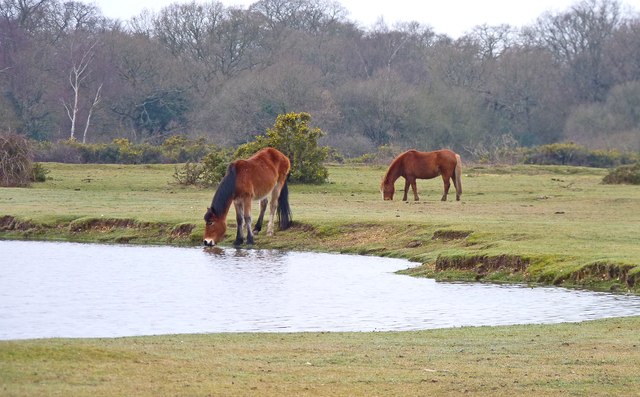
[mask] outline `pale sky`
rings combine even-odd
[[[519,27],[533,24],[538,17],[546,11],[557,12],[566,10],[579,0],[337,0],[341,5],[349,11],[348,19],[357,23],[363,28],[371,27],[381,16],[390,27],[397,22],[406,22],[415,21],[432,27],[435,32],[456,38],[470,31],[476,26],[486,24],[490,26],[505,24]],[[144,9],[158,11],[165,6],[175,3],[187,3],[193,0],[83,0],[86,2],[96,4],[107,17],[125,20],[137,15]],[[225,6],[237,5],[246,8],[258,0],[221,0]],[[622,5],[632,7],[636,12],[640,7],[640,0],[623,0]]]

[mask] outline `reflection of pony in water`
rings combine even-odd
[[[416,179],[430,179],[441,175],[444,183],[444,193],[441,200],[446,201],[450,185],[450,180],[453,180],[456,191],[456,200],[460,200],[460,196],[462,192],[461,179],[461,160],[459,155],[446,149],[429,152],[421,152],[414,150],[409,150],[401,154],[394,159],[388,169],[381,183],[381,189],[384,200],[392,200],[394,193],[394,183],[400,177],[405,177],[405,183],[403,200],[406,201],[409,187],[411,185],[414,195],[414,200],[419,201],[416,184]]]
[[[274,218],[277,208],[280,230],[287,229],[291,224],[291,213],[288,201],[287,179],[290,169],[290,161],[285,155],[273,148],[264,148],[247,160],[236,160],[230,164],[225,175],[216,191],[211,204],[204,217],[205,222],[204,245],[213,246],[224,239],[226,228],[226,218],[232,202],[235,206],[237,226],[237,234],[234,244],[239,245],[244,242],[243,233],[243,225],[247,230],[247,244],[253,244],[253,232],[251,226],[251,200],[260,200],[260,212],[255,228],[256,233],[261,230],[264,215],[268,202],[268,196],[271,195],[270,216],[266,235],[273,236]]]

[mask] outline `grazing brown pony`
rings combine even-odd
[[[400,177],[405,177],[405,183],[403,200],[406,201],[409,187],[411,185],[414,195],[414,200],[418,202],[419,198],[417,192],[416,179],[430,179],[441,175],[444,182],[444,193],[441,200],[446,201],[450,185],[450,180],[453,180],[456,191],[456,200],[459,200],[462,192],[461,179],[461,160],[459,155],[450,150],[443,149],[430,152],[421,152],[414,150],[409,150],[401,154],[394,159],[388,169],[381,183],[381,189],[384,200],[392,200],[394,193],[394,183]]]
[[[226,218],[232,202],[235,207],[237,226],[237,233],[234,245],[240,245],[244,242],[243,233],[243,226],[247,232],[247,244],[254,244],[254,234],[261,230],[264,215],[268,202],[269,195],[271,196],[270,215],[267,231],[268,236],[273,236],[274,218],[277,208],[280,230],[287,229],[291,224],[291,212],[288,200],[287,178],[290,170],[290,161],[284,154],[273,148],[266,148],[261,150],[248,159],[234,161],[228,167],[226,174],[220,183],[214,195],[211,205],[204,216],[205,223],[204,246],[213,246],[224,239],[226,230]],[[251,227],[251,200],[260,200],[260,212],[254,231]]]

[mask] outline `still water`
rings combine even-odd
[[[237,249],[217,249],[135,246],[9,241],[0,241],[0,340],[57,337],[108,337],[180,333],[414,330],[463,326],[569,322],[619,316],[640,315],[640,297],[570,290],[559,288],[534,288],[473,283],[445,283],[393,274],[398,270],[416,265],[403,260],[357,256]]]

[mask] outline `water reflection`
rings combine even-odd
[[[640,297],[566,290],[559,288],[534,288],[477,284],[443,283],[392,274],[397,270],[411,266],[407,261],[381,258],[243,249],[151,247],[0,241],[3,260],[0,266],[0,339],[52,337],[88,337],[180,333],[228,332],[412,330],[470,325],[492,325],[526,323],[548,323],[640,314]]]

